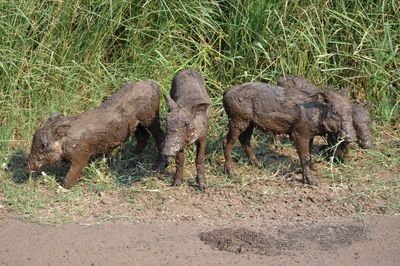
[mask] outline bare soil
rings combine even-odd
[[[246,219],[216,223],[202,220],[186,222],[161,221],[133,223],[121,220],[89,225],[74,223],[59,226],[43,225],[12,219],[0,219],[0,235],[2,242],[0,246],[0,265],[232,265],[372,265],[400,265],[400,216],[381,216],[354,219],[339,219],[325,218],[315,222],[287,223],[270,220],[265,221]]]

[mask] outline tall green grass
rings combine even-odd
[[[351,97],[364,101],[369,100],[375,105],[373,110],[376,120],[399,123],[400,117],[400,3],[395,0],[313,1],[213,0],[105,1],[84,0],[64,1],[25,0],[27,1],[0,1],[0,150],[6,150],[15,145],[27,145],[35,129],[55,110],[69,115],[78,113],[88,108],[96,106],[126,81],[153,78],[161,84],[164,93],[168,92],[172,76],[180,69],[193,68],[203,72],[217,113],[211,127],[220,129],[225,126],[221,104],[222,92],[230,85],[253,80],[263,80],[274,83],[279,76],[285,73],[302,74],[320,87],[331,85],[351,88]]]

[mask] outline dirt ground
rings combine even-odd
[[[400,216],[377,216],[347,219],[324,218],[318,221],[306,222],[281,222],[277,220],[253,220],[248,218],[215,222],[201,220],[197,221],[161,221],[132,223],[122,220],[118,220],[97,224],[72,223],[59,226],[43,225],[8,218],[0,219],[0,236],[2,244],[0,248],[0,265],[229,265],[234,264],[243,265],[400,265]]]
[[[269,168],[257,169],[243,162],[235,162],[236,169],[241,172],[238,178],[228,178],[221,175],[223,158],[219,156],[210,161],[207,174],[209,187],[203,194],[194,187],[195,171],[193,164],[185,168],[185,183],[179,187],[170,187],[171,179],[169,175],[174,169],[168,169],[167,174],[148,171],[148,164],[139,162],[123,171],[116,172],[122,179],[113,179],[114,174],[107,172],[106,162],[101,160],[86,169],[90,178],[85,178],[70,190],[63,189],[55,181],[54,177],[43,174],[37,178],[21,183],[16,179],[0,173],[0,223],[0,265],[239,265],[400,265],[400,233],[399,198],[400,170],[398,137],[388,137],[389,142],[377,142],[377,151],[353,150],[348,164],[330,166],[322,160],[316,163],[319,183],[318,188],[306,186],[300,183],[301,173],[297,164],[290,161],[297,156],[290,145],[278,153],[267,152],[258,154]],[[126,177],[135,177],[135,169],[143,169],[142,180],[114,185]]]

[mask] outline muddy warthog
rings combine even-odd
[[[211,112],[211,103],[205,85],[204,79],[198,72],[194,71],[183,70],[174,76],[171,87],[170,96],[166,96],[166,100],[169,107],[169,112],[166,118],[166,136],[163,154],[167,156],[176,156],[176,172],[174,178],[174,185],[180,185],[182,181],[184,161],[184,148],[189,145],[196,143],[197,150],[196,161],[197,177],[196,179],[198,188],[203,191],[206,187],[204,163],[207,133],[208,129],[208,122]]]
[[[352,121],[352,107],[350,102],[344,97],[332,91],[319,92],[311,96],[306,95],[294,90],[259,82],[251,82],[232,87],[224,93],[223,104],[229,119],[229,131],[224,142],[225,170],[228,175],[232,175],[232,147],[238,138],[252,163],[259,165],[250,145],[250,140],[253,128],[257,127],[265,132],[272,132],[278,134],[289,134],[294,143],[298,153],[303,170],[303,182],[314,186],[316,182],[310,173],[311,161],[310,149],[314,137],[328,133],[337,133],[342,135],[348,142],[357,140]]]
[[[158,161],[159,167],[164,167],[166,163],[165,157],[160,154],[164,137],[159,125],[159,111],[160,93],[159,86],[153,81],[147,80],[134,83],[129,83],[125,85],[97,108],[88,110],[79,115],[66,117],[59,113],[54,113],[41,128],[34,133],[32,143],[31,152],[28,158],[27,171],[38,171],[44,166],[63,160],[69,161],[72,165],[63,181],[63,186],[68,188],[75,184],[81,175],[81,171],[87,164],[91,156],[105,152],[125,142],[134,132],[138,142],[135,151],[139,154],[143,149],[149,136],[147,129],[152,134],[156,142],[158,150]]]
[[[360,147],[364,149],[371,149],[374,147],[371,128],[372,120],[369,110],[369,104],[367,103],[361,104],[357,103],[353,103],[353,115],[352,113],[353,124],[356,131],[357,137],[357,141]]]
[[[367,103],[363,104],[357,103],[352,103],[353,113],[352,112],[353,125],[356,132],[358,145],[363,149],[374,149],[371,126],[372,122],[371,116],[369,112],[369,106]],[[328,156],[336,158],[339,162],[343,162],[348,152],[348,145],[349,143],[345,141],[339,142],[340,137],[336,134],[329,133],[326,137],[328,144],[323,148],[328,152]]]
[[[371,125],[372,121],[371,116],[369,112],[369,108],[367,104],[352,103],[352,115],[353,125],[355,129],[358,143],[361,148],[365,149],[369,149],[373,148],[373,143]],[[284,75],[278,79],[277,85],[283,87],[290,89],[296,90],[306,95],[310,96],[320,91],[319,89],[306,79],[304,77],[295,75]],[[331,150],[335,149],[334,153],[330,154],[330,156],[336,156],[342,162],[347,151],[348,142],[342,142],[338,145],[339,140],[339,136],[337,134],[329,133],[326,136],[328,144],[325,148]],[[348,93],[345,91],[339,92],[344,96]],[[338,144],[336,148],[335,146]]]

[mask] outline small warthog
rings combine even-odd
[[[169,107],[169,112],[166,118],[166,136],[163,154],[167,156],[176,156],[176,172],[174,178],[174,185],[180,185],[182,180],[184,161],[184,148],[189,145],[196,143],[197,149],[196,161],[197,177],[196,179],[198,188],[203,191],[206,187],[204,163],[207,133],[208,129],[208,122],[211,112],[211,103],[205,86],[205,82],[202,76],[196,71],[183,70],[174,76],[171,87],[170,96],[166,96],[166,100]]]
[[[354,103],[352,104],[353,112],[352,114],[353,124],[356,132],[358,145],[363,149],[371,149],[374,147],[373,142],[371,126],[372,122],[371,116],[369,112],[369,106],[366,102],[365,104]],[[331,156],[335,157],[338,161],[343,162],[348,151],[348,143],[345,141],[339,143],[339,137],[337,134],[333,134],[329,133],[326,137],[327,139],[328,145],[324,147],[327,152]]]
[[[105,152],[125,142],[134,132],[138,142],[135,151],[139,154],[143,149],[149,136],[146,129],[152,134],[156,142],[158,150],[158,167],[166,167],[166,159],[161,153],[164,136],[160,128],[159,117],[160,88],[152,79],[134,83],[129,83],[125,85],[97,108],[88,110],[79,115],[66,117],[59,113],[54,113],[41,128],[34,133],[32,143],[31,152],[28,158],[27,171],[38,171],[44,166],[63,160],[69,161],[71,165],[70,169],[63,181],[63,186],[68,188],[75,184],[81,175],[81,171],[87,164],[91,156]]]
[[[369,108],[367,104],[352,103],[352,115],[353,125],[355,129],[358,143],[361,148],[365,149],[369,149],[373,148],[373,143],[371,125],[372,121],[371,116],[369,112]],[[309,96],[313,95],[321,91],[314,85],[302,76],[292,75],[284,75],[278,79],[277,85],[290,89],[296,90]],[[347,151],[348,142],[342,142],[335,148],[334,148],[338,142],[339,137],[337,134],[329,133],[326,136],[328,142],[327,149],[331,150],[335,149],[335,153],[330,155],[337,156],[339,160],[343,161],[345,155]],[[345,96],[346,92],[345,91],[340,93]]]
[[[289,134],[294,143],[298,153],[303,170],[303,182],[314,186],[316,182],[310,173],[311,161],[310,149],[314,137],[328,133],[340,133],[348,142],[355,141],[356,136],[352,122],[352,107],[350,101],[344,97],[332,91],[324,92],[319,92],[311,96],[306,95],[294,90],[259,82],[251,82],[232,87],[224,93],[223,104],[229,119],[229,131],[224,142],[225,170],[228,175],[232,175],[232,147],[238,138],[252,163],[259,165],[250,145],[250,140],[253,128],[257,127],[265,132],[272,132],[278,134]]]

